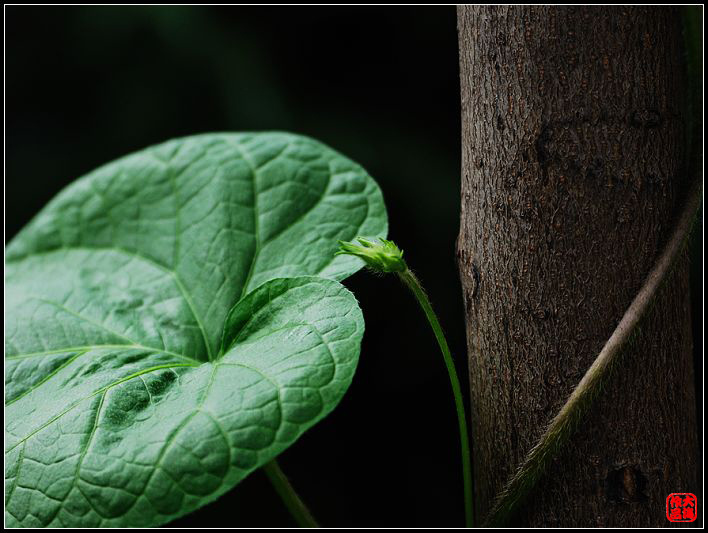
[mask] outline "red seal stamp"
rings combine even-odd
[[[667,497],[666,504],[666,515],[668,520],[672,522],[692,522],[696,520],[697,516],[697,499],[695,495],[691,493],[672,493]]]

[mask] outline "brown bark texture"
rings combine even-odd
[[[462,115],[462,210],[457,252],[466,312],[470,382],[476,517],[483,518],[496,495],[582,377],[614,329],[660,253],[690,179],[686,175],[685,77],[680,13],[676,9],[654,7],[472,6],[458,8]],[[669,492],[697,492],[698,454],[687,260],[683,255],[600,395],[564,450],[556,457],[514,521],[525,526],[668,526],[664,505]]]

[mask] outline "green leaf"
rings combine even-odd
[[[163,524],[213,500],[281,452],[335,407],[347,389],[356,367],[364,324],[355,298],[337,282],[363,266],[357,258],[334,255],[338,242],[362,234],[385,236],[387,222],[384,204],[378,187],[362,168],[314,140],[283,133],[201,135],[167,142],[115,161],[82,178],[58,195],[6,248],[6,520],[8,526],[151,526]]]

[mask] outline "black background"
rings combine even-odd
[[[245,7],[6,7],[6,237],[8,241],[58,191],[79,176],[119,156],[174,137],[212,131],[287,130],[315,137],[363,165],[382,187],[389,211],[390,235],[405,251],[407,260],[425,284],[439,314],[463,379],[466,374],[463,308],[454,252],[459,212],[460,127],[455,7],[358,8],[348,7],[251,8]],[[323,526],[458,526],[463,524],[458,433],[448,378],[433,337],[412,299],[393,277],[376,277],[362,271],[345,282],[359,299],[367,324],[359,369],[349,392],[332,415],[308,432],[280,457],[281,465]],[[292,521],[262,472],[256,472],[218,501],[172,524],[176,526],[290,526]],[[702,366],[700,291],[694,291],[697,375]],[[701,283],[700,238],[694,238],[693,279]]]

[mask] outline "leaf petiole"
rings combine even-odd
[[[263,469],[291,514],[300,527],[313,528],[318,528],[319,526],[309,510],[294,489],[275,459],[274,459],[264,465]]]

